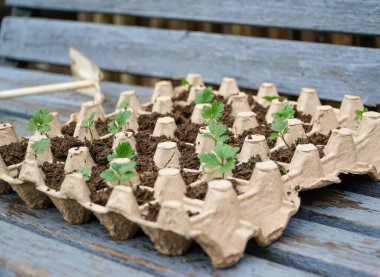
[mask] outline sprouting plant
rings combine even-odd
[[[286,105],[282,107],[281,107],[279,111],[277,113],[273,113],[272,116],[274,118],[274,122],[272,123],[271,128],[274,132],[269,136],[269,140],[273,140],[277,138],[280,138],[284,143],[287,147],[289,149],[291,148],[290,147],[286,141],[285,138],[285,134],[289,133],[288,123],[288,119],[293,118],[295,112],[292,105]]]
[[[282,166],[281,165],[280,170],[282,174],[283,175],[287,175],[285,174],[289,173],[289,169],[286,168]]]
[[[272,114],[272,116],[274,119],[275,120],[285,120],[289,119],[294,118],[295,111],[294,110],[293,106],[289,104],[282,106],[277,112]]]
[[[39,155],[44,153],[46,149],[50,146],[51,142],[49,138],[44,138],[40,140],[35,142],[31,145],[31,147],[34,152],[35,156]]]
[[[271,140],[273,140],[277,138],[281,138],[281,139],[287,147],[289,150],[290,148],[290,147],[284,138],[286,133],[289,133],[288,122],[287,120],[276,120],[272,123],[271,128],[274,132],[270,135],[268,139]]]
[[[195,97],[195,102],[196,104],[209,103],[213,100],[213,89],[210,87],[208,87],[203,90],[203,91],[196,94]]]
[[[81,127],[86,128],[88,131],[90,135],[90,143],[93,144],[94,140],[92,130],[92,128],[94,124],[94,118],[96,114],[94,111],[89,117],[89,118],[83,120],[81,124]]]
[[[190,91],[192,87],[192,84],[189,83],[187,79],[183,77],[183,78],[180,79],[181,84],[185,86],[186,86],[186,91]]]
[[[282,96],[263,96],[262,98],[268,102],[271,103],[272,101],[277,99],[281,101],[287,100],[287,98]]]
[[[115,150],[115,153],[112,154],[107,156],[108,161],[111,162],[113,159],[118,158],[128,158],[132,161],[135,157],[135,151],[131,145],[130,142],[122,142],[118,144]]]
[[[210,105],[212,106],[204,106],[202,110],[202,117],[207,120],[219,120],[222,116],[224,109],[224,104],[217,101],[215,101]]]
[[[115,182],[119,185],[127,181],[132,177],[136,175],[136,174],[133,170],[136,165],[136,161],[131,161],[128,163],[119,164],[117,163],[112,163],[111,168],[102,172],[99,176],[105,181],[110,183]]]
[[[270,102],[270,104],[273,100],[277,99],[281,99],[280,98],[279,96],[263,96],[262,98],[268,102]]]
[[[85,167],[83,168],[75,171],[78,173],[82,175],[82,179],[86,182],[90,179],[91,170],[90,167]]]
[[[230,139],[230,137],[224,133],[227,131],[227,126],[219,122],[213,120],[209,120],[207,124],[209,128],[210,132],[210,134],[204,134],[203,137],[209,138],[213,140],[216,144],[219,142],[224,142]]]
[[[363,110],[355,110],[355,121],[360,122],[362,119],[364,113],[367,112],[368,112],[368,108],[364,107]]]
[[[129,98],[127,98],[123,100],[117,107],[117,109],[123,110],[127,110],[129,108],[130,102]]]
[[[51,130],[51,128],[50,123],[51,123],[53,119],[53,115],[51,115],[47,108],[41,108],[35,112],[33,116],[30,120],[28,124],[28,129],[32,131],[37,131],[42,134],[45,134]]]
[[[222,178],[224,178],[225,173],[230,170],[234,169],[236,161],[236,155],[240,149],[239,147],[235,147],[219,142],[215,147],[212,152],[200,153],[198,157],[203,167],[213,170],[214,172],[217,171],[222,174]]]
[[[108,131],[111,133],[118,133],[122,131],[123,127],[126,123],[126,121],[130,118],[131,114],[131,111],[127,110],[121,110],[123,111],[119,111],[115,116],[114,121],[108,124]]]

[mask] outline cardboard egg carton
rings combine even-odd
[[[180,153],[174,140],[158,144],[153,160],[159,172],[154,188],[144,187],[140,188],[152,192],[155,200],[138,206],[134,192],[140,183],[138,175],[123,185],[108,184],[113,189],[106,205],[102,206],[91,202],[89,187],[75,170],[95,165],[87,147],[70,148],[65,165],[66,176],[58,192],[46,186],[44,176],[39,166],[44,162],[53,160],[51,150],[47,149],[43,155],[34,156],[30,148],[32,143],[44,137],[37,133],[30,138],[24,163],[7,167],[0,157],[0,192],[8,192],[12,187],[31,208],[46,208],[52,201],[68,223],[77,224],[87,222],[93,213],[114,238],[130,240],[141,228],[161,253],[169,255],[180,255],[185,253],[194,239],[210,257],[214,267],[231,267],[242,257],[248,240],[252,238],[261,246],[268,245],[280,237],[290,219],[297,211],[300,204],[299,191],[313,189],[339,182],[339,173],[370,174],[375,180],[380,180],[380,146],[377,142],[380,137],[380,114],[375,112],[365,112],[360,123],[354,120],[355,110],[364,108],[359,97],[347,95],[338,109],[322,105],[315,89],[302,89],[298,102],[274,100],[270,103],[263,100],[262,96],[278,96],[275,86],[264,82],[254,98],[256,102],[269,108],[266,118],[271,123],[271,115],[285,104],[297,105],[297,109],[312,116],[311,131],[306,134],[300,119],[289,119],[289,133],[284,137],[289,144],[314,133],[332,133],[324,150],[324,157],[320,158],[316,146],[311,144],[298,145],[292,160],[289,164],[281,164],[290,171],[281,177],[277,164],[269,159],[269,153],[286,146],[278,139],[274,148],[270,150],[263,135],[247,136],[237,159],[240,164],[259,154],[263,161],[256,164],[249,181],[233,178],[231,172],[227,172],[224,179],[201,168],[197,170],[181,169],[190,172],[197,172],[201,175],[190,187],[208,185],[205,201],[185,197],[186,185],[180,173],[179,162]],[[170,82],[163,81],[156,84],[150,103],[140,104],[134,91],[121,93],[118,103],[129,97],[132,115],[123,129],[138,132],[138,115],[150,113],[145,110],[149,105],[153,111],[163,115],[156,123],[152,136],[166,136],[173,139],[177,127],[173,118],[166,116],[174,107],[173,98],[176,92],[181,91],[184,87],[173,88]],[[231,131],[236,136],[258,125],[255,113],[251,111],[248,99],[250,96],[240,91],[234,79],[224,78],[218,91],[214,93],[225,98],[232,109],[232,114],[235,118]],[[80,111],[71,116],[70,122],[77,122],[74,136],[81,140],[89,139],[89,132],[79,124],[96,111],[95,119],[105,120],[113,117],[115,113],[105,114],[99,102],[84,102]],[[193,73],[187,78],[192,85],[187,100],[176,104],[185,105],[193,101],[196,93],[204,88],[201,76]],[[195,145],[197,153],[212,151],[214,143],[202,135],[210,132],[207,127],[201,127]],[[11,124],[1,124],[0,128],[1,144],[19,140]],[[114,136],[113,149],[119,142],[128,141],[135,147],[136,143],[133,132],[122,132]],[[48,137],[61,136],[61,127],[58,114],[54,113],[54,120]],[[201,112],[204,104],[197,104],[190,121],[197,124],[205,124]],[[150,206],[159,204],[160,208],[156,221],[146,220]],[[106,138],[110,135],[100,137],[94,127],[92,131],[94,138]],[[124,163],[123,159],[117,159],[112,162]]]

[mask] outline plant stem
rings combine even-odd
[[[280,137],[285,144],[290,151],[290,146],[288,144],[285,140],[283,136],[280,136]]]
[[[90,127],[89,129],[90,137],[90,141],[92,145],[94,141],[92,131]]]

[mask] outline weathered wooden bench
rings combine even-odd
[[[7,5],[12,6],[12,16],[5,18],[1,27],[0,56],[4,59],[0,68],[0,89],[13,88],[66,81],[70,76],[20,68],[26,61],[69,66],[68,47],[73,46],[91,58],[103,69],[162,78],[179,78],[189,72],[201,72],[206,82],[216,84],[225,76],[236,78],[242,88],[257,89],[262,82],[269,81],[276,84],[280,92],[295,96],[303,86],[314,86],[322,99],[340,101],[347,92],[359,95],[367,106],[376,107],[380,102],[380,49],[376,49],[220,34],[130,26],[120,26],[41,18],[38,11],[47,10],[66,12],[91,12],[220,23],[226,23],[380,36],[380,4],[378,0],[304,1],[247,1],[214,0],[192,1],[72,0],[6,0]],[[203,275],[298,276],[317,275],[340,276],[375,276],[380,273],[380,184],[363,177],[346,177],[342,184],[302,195],[302,206],[299,213],[293,218],[281,239],[265,249],[261,249],[252,244],[247,247],[246,256],[236,267],[226,270],[215,270],[198,246],[193,246],[189,254],[182,257],[166,257],[157,253],[146,237],[142,236],[128,241],[112,241],[97,221],[78,226],[66,224],[56,209],[30,210],[14,195],[0,195],[0,276],[10,276],[28,274],[39,276],[61,275],[94,276],[156,275],[160,276]],[[19,134],[26,135],[25,125],[32,112],[42,104],[61,114],[64,121],[71,112],[78,109],[85,97],[69,93],[60,93],[49,96],[33,96],[0,101],[0,121],[14,121]],[[151,92],[151,88],[104,82],[103,89],[108,100],[104,108],[109,111],[113,109],[118,93],[127,89],[135,89],[143,102],[147,100]]]

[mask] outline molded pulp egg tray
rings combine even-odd
[[[278,96],[275,86],[270,83],[262,84],[256,97],[240,91],[234,79],[224,78],[218,91],[214,91],[214,97],[225,103],[224,122],[228,122],[229,130],[235,144],[242,149],[237,157],[237,167],[222,180],[221,175],[206,173],[197,163],[196,168],[183,168],[182,163],[183,149],[187,147],[192,151],[192,160],[197,160],[197,153],[212,151],[214,146],[213,141],[201,135],[209,132],[202,117],[203,104],[193,104],[196,93],[204,89],[202,78],[199,74],[189,74],[187,80],[192,86],[188,93],[184,85],[173,89],[171,82],[163,81],[156,83],[150,104],[140,105],[137,95],[133,90],[121,93],[119,103],[129,97],[131,115],[122,133],[114,134],[101,134],[99,124],[113,118],[115,113],[105,114],[100,104],[95,102],[84,102],[79,113],[71,115],[70,121],[62,126],[57,113],[52,113],[51,131],[44,135],[37,133],[28,138],[19,138],[11,123],[0,124],[0,146],[4,148],[23,142],[26,150],[25,158],[21,163],[9,164],[6,154],[0,157],[0,193],[8,193],[14,190],[29,207],[36,208],[47,208],[52,201],[66,221],[72,224],[86,223],[93,213],[115,239],[132,239],[140,228],[150,239],[159,252],[169,255],[183,255],[194,240],[204,249],[215,267],[228,267],[234,265],[242,257],[248,240],[252,238],[261,246],[267,246],[279,238],[286,227],[290,218],[297,212],[300,204],[299,191],[318,188],[340,182],[339,173],[368,174],[375,180],[380,180],[380,114],[376,112],[365,112],[359,122],[355,120],[355,111],[364,109],[359,96],[346,95],[339,109],[321,104],[316,91],[312,89],[303,88],[297,102],[276,99],[271,102],[266,101],[262,96]],[[88,145],[89,133],[80,123],[94,112],[97,123],[92,132],[98,143],[111,142],[113,151],[119,142],[129,141],[137,150],[137,175],[121,186],[109,183],[93,191],[76,170],[87,167],[94,169],[97,164],[96,152]],[[267,140],[269,134],[259,130],[267,130],[273,120],[272,116],[283,104],[291,104],[302,117],[288,120],[289,132],[285,136],[286,141],[293,146],[293,155],[288,162],[276,160],[275,156],[286,148],[281,139],[272,143]],[[52,145],[41,155],[34,155],[30,144],[47,136],[54,142],[70,135],[71,126],[71,137],[88,144],[70,147],[64,161],[58,159]],[[47,164],[59,164],[64,171],[63,180],[58,184],[50,184],[42,168]],[[251,165],[248,178],[243,179],[235,174],[238,166],[249,165],[249,160],[259,155],[260,161]],[[149,172],[143,172],[138,168],[144,164],[152,164],[156,173],[150,183],[143,180]],[[154,151],[149,155],[139,152],[139,143],[148,143],[153,140]],[[319,135],[327,136],[327,145],[310,144],[310,138]],[[156,123],[142,131],[140,126],[151,117]],[[105,203],[96,202],[92,195],[107,194]],[[192,197],[191,191],[205,191],[203,197]],[[114,159],[111,163],[125,163],[129,159]],[[197,138],[192,141],[186,140],[187,133]],[[144,132],[146,141],[136,138]],[[302,122],[302,118],[309,118],[310,122]],[[196,126],[195,131],[185,129]],[[102,168],[107,169],[110,165],[106,163]]]

